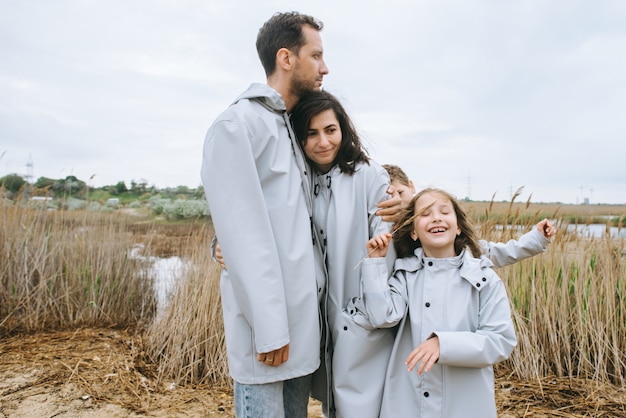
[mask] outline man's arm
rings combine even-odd
[[[289,342],[289,336],[284,286],[280,262],[266,203],[253,152],[248,127],[239,121],[219,121],[211,128],[205,140],[201,176],[210,210],[225,262],[228,267],[228,275],[239,308],[254,331],[255,343],[258,353],[265,353],[284,348]]]

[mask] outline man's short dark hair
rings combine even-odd
[[[304,25],[308,25],[320,32],[323,27],[323,23],[312,16],[306,15],[297,12],[275,13],[260,29],[257,36],[256,46],[258,54],[267,77],[274,73],[276,65],[276,55],[279,49],[286,48],[298,55],[301,46],[305,45],[305,40],[302,29]]]

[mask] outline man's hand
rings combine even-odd
[[[289,343],[281,348],[267,353],[259,353],[257,356],[257,360],[269,366],[277,366],[288,361],[289,353]]]

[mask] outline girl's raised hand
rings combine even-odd
[[[389,246],[392,237],[390,233],[383,233],[378,235],[367,241],[366,246],[368,257],[373,258],[377,258],[386,256]]]

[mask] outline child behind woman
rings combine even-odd
[[[492,268],[493,264],[483,256],[472,225],[454,197],[439,189],[425,189],[415,196],[394,227],[394,247],[398,256],[390,279],[384,257],[391,241],[391,233],[380,234],[367,242],[368,257],[362,264],[362,297],[356,302],[361,322],[384,328],[399,325],[385,380],[381,417],[496,417],[493,365],[508,358],[517,343],[505,286]]]

